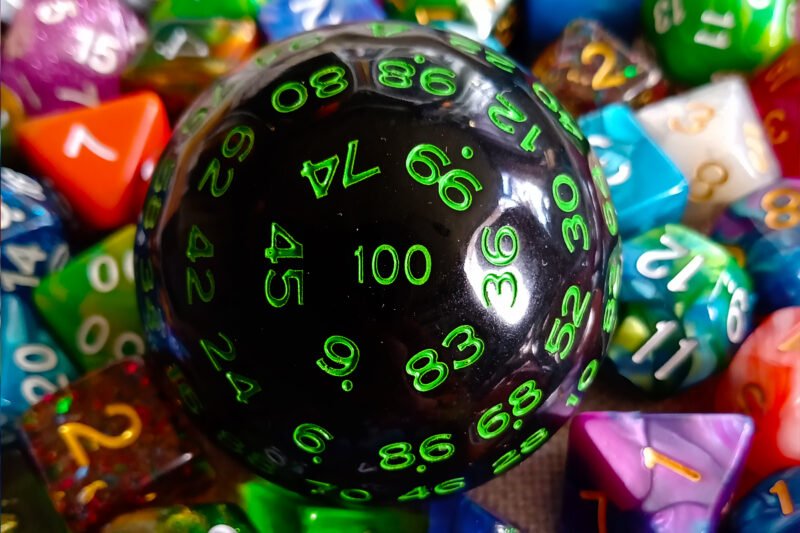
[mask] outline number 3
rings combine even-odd
[[[90,465],[88,456],[79,439],[83,438],[89,441],[96,447],[101,447],[113,449],[119,449],[127,447],[135,443],[141,433],[142,425],[141,420],[136,411],[130,405],[118,403],[120,404],[110,404],[105,407],[104,412],[109,417],[117,415],[126,417],[130,423],[129,427],[117,436],[111,436],[103,433],[85,424],[74,422],[66,423],[58,427],[58,433],[64,441],[70,454],[77,464],[82,467]]]
[[[516,299],[517,291],[517,286],[516,279],[512,273],[508,272],[505,272],[499,276],[493,273],[488,273],[483,280],[483,288],[482,292],[485,303],[487,307],[491,307],[491,302],[490,302],[487,290],[490,283],[495,286],[495,294],[499,295],[503,293],[502,288],[504,284],[510,285],[512,293],[512,299],[509,307],[513,307]]]
[[[450,332],[445,338],[441,344],[448,349],[455,338],[462,334],[466,335],[466,339],[457,345],[458,350],[462,352],[469,347],[475,347],[474,353],[466,359],[453,361],[453,368],[457,370],[468,367],[473,364],[481,357],[484,352],[485,346],[484,341],[475,336],[475,332],[474,328],[468,325],[461,325]]]

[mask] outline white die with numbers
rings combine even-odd
[[[741,77],[731,76],[644,107],[637,115],[646,130],[678,166],[690,184],[689,202],[684,217],[684,223],[708,234],[717,217],[727,205],[756,189],[780,178],[780,168],[763,130],[760,118],[754,106],[748,87]]]

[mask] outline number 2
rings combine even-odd
[[[581,63],[588,66],[592,64],[594,57],[598,56],[602,57],[603,61],[591,80],[591,85],[592,89],[597,91],[617,87],[624,84],[626,80],[625,76],[618,71],[613,72],[617,63],[615,51],[606,42],[591,42],[584,47],[581,53]]]
[[[90,462],[87,453],[79,439],[83,438],[91,442],[94,446],[112,449],[120,449],[130,446],[135,443],[141,433],[142,423],[136,411],[129,404],[116,403],[107,405],[104,410],[105,416],[123,416],[129,420],[129,427],[117,436],[111,436],[103,433],[85,424],[74,422],[65,423],[58,427],[58,432],[66,445],[70,454],[77,464],[82,467],[88,466]]]

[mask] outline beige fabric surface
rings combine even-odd
[[[565,426],[527,460],[504,475],[472,491],[473,498],[497,514],[511,521],[523,530],[532,533],[552,533],[556,531],[561,505],[563,472],[567,453],[568,427]],[[604,410],[658,412],[709,412],[713,403],[714,383],[708,383],[666,400],[656,402],[637,395],[626,386],[612,382],[602,375],[590,389],[580,408],[581,411],[600,411]]]

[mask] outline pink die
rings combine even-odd
[[[28,115],[36,115],[78,106],[92,106],[119,94],[120,74],[134,52],[136,47],[146,37],[145,29],[134,13],[119,0],[27,0],[16,16],[4,43],[2,81],[21,97]]]

